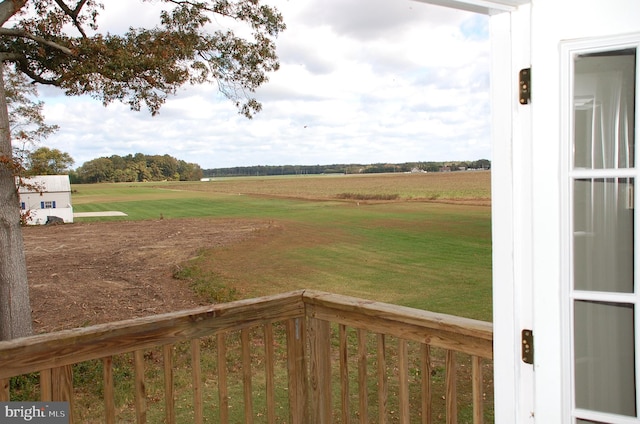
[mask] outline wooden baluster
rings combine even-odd
[[[242,369],[243,381],[244,409],[245,421],[246,424],[253,424],[253,407],[252,386],[251,363],[251,346],[249,334],[249,329],[245,328],[241,330]]]
[[[134,353],[134,387],[136,420],[138,424],[142,424],[146,423],[146,392],[144,378],[144,352],[140,350],[136,350]]]
[[[217,355],[218,377],[219,405],[220,404],[219,410],[220,422],[224,424],[229,423],[229,400],[227,380],[226,351],[226,337],[225,333],[219,333],[217,336]]]
[[[113,358],[110,356],[102,359],[103,365],[103,384],[104,396],[105,418],[105,422],[108,424],[115,424],[115,399],[114,390],[113,367]]]
[[[473,413],[473,420],[474,424],[483,424],[483,387],[482,364],[482,359],[477,356],[472,356],[472,379]]]
[[[350,419],[349,383],[348,360],[348,349],[347,330],[346,326],[341,324],[339,327],[339,348],[340,370],[341,393],[342,423],[348,423]]]
[[[366,330],[359,329],[357,330],[358,350],[358,375],[359,397],[359,404],[360,424],[368,424],[368,401],[367,378],[367,348],[366,344],[367,340],[367,335]]]
[[[200,343],[199,339],[191,339],[191,363],[193,387],[194,405],[194,422],[197,424],[202,424],[204,419],[203,416],[202,383],[201,372],[201,359]]]
[[[53,400],[52,396],[52,373],[51,369],[47,369],[40,372],[40,379],[41,401],[45,402]]]
[[[377,351],[378,373],[378,396],[379,424],[385,424],[387,421],[387,411],[388,389],[388,381],[386,369],[387,366],[386,361],[386,338],[384,334],[377,334]]]
[[[298,318],[287,321],[287,343],[289,379],[289,388],[290,422],[297,423],[308,423],[307,384],[305,358],[305,350],[306,328],[304,323],[304,319]]]
[[[446,424],[457,424],[457,404],[456,381],[456,374],[457,368],[455,352],[447,349],[445,362],[446,374]]]
[[[4,379],[0,379],[0,402],[8,402],[10,399],[10,380],[11,379],[8,378]]]
[[[309,318],[310,376],[310,383],[309,394],[311,405],[311,423],[328,423],[332,421],[331,394],[331,378],[330,323],[327,321]]]
[[[200,339],[191,339],[191,380],[193,384],[193,404],[194,422],[197,424],[201,424],[204,420],[202,404],[202,375],[200,363]]]
[[[408,354],[408,342],[404,339],[399,339],[398,344],[399,393],[400,423],[403,424],[408,424],[410,419],[409,390],[409,377]]]
[[[68,365],[60,367],[54,368],[53,367],[51,376],[52,386],[52,401],[60,401],[69,402],[69,410],[70,414],[69,419],[70,424],[73,422],[73,409],[74,405],[73,386],[73,374],[72,365]]]
[[[52,369],[52,401],[70,401],[73,396],[73,385],[72,368],[71,364],[66,366],[58,367]]]
[[[432,398],[431,375],[431,362],[430,346],[427,344],[421,344],[421,373],[422,377],[421,382],[421,400],[422,424],[432,424]]]
[[[163,371],[164,377],[165,399],[165,420],[167,424],[175,424],[176,420],[175,410],[174,389],[173,360],[173,345],[169,344],[163,346]]]
[[[275,424],[276,420],[275,409],[275,383],[274,368],[275,364],[274,341],[273,326],[271,322],[269,322],[264,325],[265,361],[266,383],[267,420],[268,424]]]

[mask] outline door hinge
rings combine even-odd
[[[522,335],[521,339],[522,341],[522,361],[528,364],[534,364],[534,339],[532,330],[524,329],[522,331]]]
[[[529,104],[531,99],[531,68],[528,68],[520,70],[519,75],[519,103],[523,105]]]

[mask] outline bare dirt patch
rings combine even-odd
[[[27,227],[23,229],[35,333],[41,333],[192,308],[203,304],[185,282],[172,278],[175,266],[195,255],[200,249],[227,246],[249,239],[270,228],[272,224],[262,221],[207,219],[174,219],[168,220],[78,223],[54,226]]]

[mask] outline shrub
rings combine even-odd
[[[373,194],[351,193],[340,193],[335,196],[339,199],[363,200],[374,200],[383,201],[396,200],[400,198],[399,194]]]

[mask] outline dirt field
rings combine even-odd
[[[34,320],[34,332],[40,333],[191,308],[202,304],[185,283],[171,277],[175,266],[195,255],[200,248],[229,245],[253,237],[256,231],[265,229],[270,225],[263,221],[189,219],[125,222],[76,223],[68,225],[28,227],[23,230],[26,250],[31,301]]]

